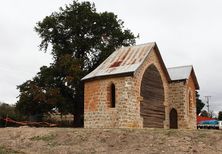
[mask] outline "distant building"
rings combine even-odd
[[[147,127],[154,128],[185,128],[196,129],[196,105],[195,90],[200,89],[192,66],[188,66],[169,68],[167,70],[157,46],[155,42],[145,44],[120,48],[112,54],[100,65],[93,71],[83,78],[84,84],[84,128],[143,128]]]

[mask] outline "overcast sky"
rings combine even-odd
[[[201,89],[199,92],[205,102],[204,96],[212,96],[210,101],[211,105],[211,109],[217,111],[222,110],[222,20],[222,1],[220,0],[139,0],[92,0],[95,4],[98,11],[107,11],[114,12],[121,19],[125,22],[125,27],[130,29],[136,34],[140,33],[140,39],[136,41],[138,44],[156,41],[165,63],[167,67],[193,64]],[[21,84],[27,80],[32,78],[39,70],[42,65],[48,65],[53,60],[49,53],[45,53],[39,50],[38,46],[41,40],[33,29],[37,22],[43,19],[46,15],[50,15],[53,11],[57,11],[59,7],[72,2],[72,0],[9,0],[0,2],[0,92],[0,101],[8,103],[16,103],[19,93],[16,86]]]

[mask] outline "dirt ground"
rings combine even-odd
[[[108,153],[112,154],[123,153],[129,154],[142,153],[154,153],[152,154],[167,153],[171,154],[174,153],[178,154],[181,153],[203,153],[210,154],[217,153],[222,153],[222,130],[175,130],[153,129],[85,129],[63,128],[38,128],[20,127],[18,128],[0,128],[0,154],[19,153],[36,154],[34,153],[43,154],[66,154],[77,153],[81,154],[86,153]]]

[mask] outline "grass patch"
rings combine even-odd
[[[165,132],[163,133],[169,137],[170,136],[177,136],[177,131],[179,130],[170,129],[168,130],[164,130]]]
[[[23,154],[23,152],[16,151],[8,148],[6,148],[2,146],[0,146],[0,154]]]
[[[205,133],[199,133],[198,135],[198,139],[203,139],[207,138],[207,134]]]
[[[49,135],[41,136],[35,136],[31,138],[30,139],[30,140],[35,141],[40,141],[41,140],[46,142],[51,141],[54,139],[55,139],[56,135],[50,134]]]
[[[55,139],[56,135],[52,134],[48,134],[50,135],[40,136],[35,136],[31,138],[30,139],[30,140],[35,141],[42,141],[46,142],[48,146],[53,147],[58,146],[56,145],[60,145],[56,142],[55,143]]]

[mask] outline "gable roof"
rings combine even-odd
[[[192,65],[187,65],[189,66],[181,66],[177,67],[167,68],[171,81],[175,81],[188,80],[190,76],[192,76],[194,80],[195,88],[198,89],[199,89],[199,85],[197,79]]]
[[[190,65],[188,66],[181,66],[177,67],[167,68],[169,75],[172,81],[182,80],[187,79],[189,79],[191,72],[193,67]]]
[[[101,64],[94,70],[83,78],[82,79],[82,80],[86,80],[100,77],[116,75],[132,75],[142,64],[152,49],[154,48],[157,50],[155,50],[162,66],[163,66],[164,72],[166,73],[167,79],[171,80],[170,79],[167,70],[160,54],[157,46],[155,42],[150,42],[152,43],[148,43],[139,45],[124,47],[120,48],[115,51]]]

